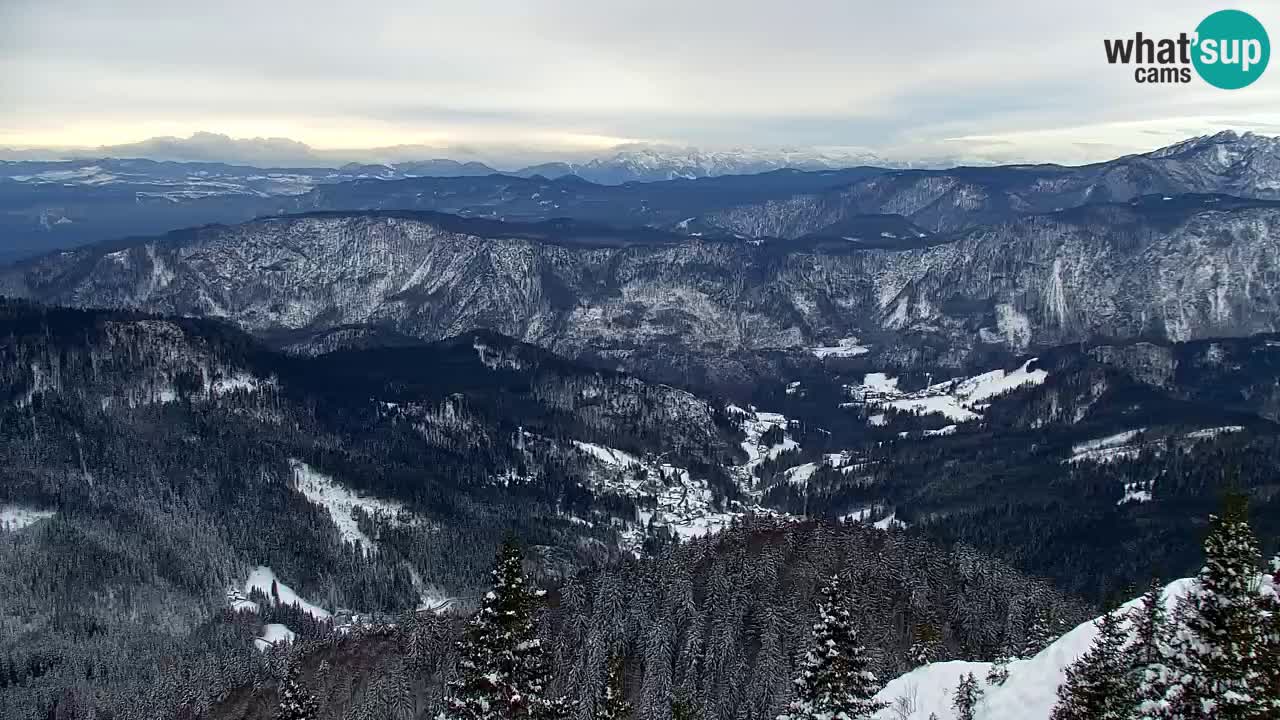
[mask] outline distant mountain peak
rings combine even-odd
[[[1169,158],[1207,150],[1223,145],[1239,146],[1243,149],[1280,149],[1280,138],[1268,136],[1248,131],[1242,134],[1230,129],[1211,134],[1193,137],[1156,150],[1146,154],[1147,157],[1158,158]]]

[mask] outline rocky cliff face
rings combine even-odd
[[[527,235],[497,223],[371,213],[284,217],[190,231],[159,239],[66,252],[16,266],[0,274],[0,293],[59,303],[119,307],[226,318],[275,343],[301,349],[334,329],[363,325],[422,339],[438,339],[485,327],[566,354],[662,375],[722,381],[735,373],[765,372],[758,358],[773,351],[802,351],[825,342],[854,336],[885,357],[960,367],[978,349],[1014,352],[1086,339],[1151,337],[1184,340],[1277,330],[1280,317],[1280,205],[1215,197],[1154,198],[1121,205],[1099,205],[1003,222],[948,237],[949,242],[912,250],[806,249],[800,244],[642,238],[633,244],[588,236]]]

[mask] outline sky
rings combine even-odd
[[[483,1],[367,0],[357,3],[320,0],[0,0],[0,147],[89,147],[210,131],[237,137],[285,137],[322,149],[411,145],[537,149],[550,155],[599,154],[618,144],[641,142],[704,147],[861,147],[895,159],[958,157],[1003,161],[1083,162],[1151,149],[1193,135],[1233,129],[1280,134],[1280,66],[1243,90],[1219,91],[1197,80],[1190,85],[1137,85],[1128,68],[1106,65],[1103,38],[1188,33],[1210,12],[1228,7],[1249,11],[1280,36],[1280,6],[1273,2],[1210,3],[1175,0],[1080,0],[1076,2],[791,0],[487,0]]]

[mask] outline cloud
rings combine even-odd
[[[936,0],[896,3],[843,0],[653,0],[641,4],[589,0],[490,0],[484,3],[395,0],[361,3],[159,0],[3,0],[0,14],[0,145],[105,145],[208,129],[243,137],[288,136],[321,148],[473,143],[587,149],[640,140],[703,145],[858,145],[916,153],[1047,153],[1061,159],[1085,157],[1095,149],[1147,149],[1168,135],[1171,117],[1188,130],[1213,131],[1215,123],[1275,123],[1280,69],[1245,90],[1227,94],[1202,85],[1138,87],[1127,70],[1104,63],[1102,38],[1190,31],[1206,12],[1203,3],[1180,0],[1095,1],[1049,4],[993,0],[971,3]],[[1266,3],[1240,3],[1270,27],[1280,27],[1280,15]]]

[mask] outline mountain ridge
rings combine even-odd
[[[829,249],[831,243],[745,242],[729,238],[689,238],[653,230],[621,231],[568,221],[523,225],[439,215],[336,213],[266,218],[235,226],[215,226],[55,254],[0,270],[0,293],[52,302],[226,317],[261,336],[321,332],[344,325],[365,324],[428,340],[486,327],[573,357],[673,379],[680,366],[698,376],[755,375],[768,352],[802,352],[827,340],[860,336],[878,359],[892,363],[924,361],[960,367],[982,346],[1012,354],[1096,337],[1189,339],[1273,331],[1280,328],[1280,281],[1271,264],[1280,254],[1280,208],[1271,202],[1192,196],[1165,201],[1163,197],[1025,217],[948,236],[923,247]]]

